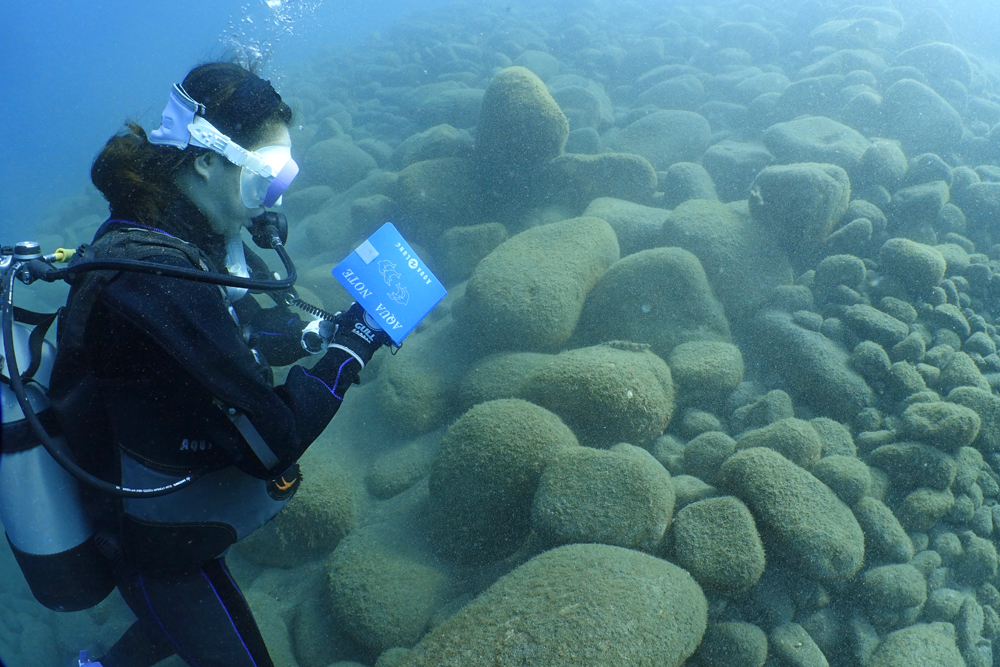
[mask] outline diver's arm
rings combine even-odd
[[[301,345],[302,330],[308,324],[286,306],[278,305],[264,308],[250,295],[233,304],[241,322],[249,326],[251,334],[249,346],[258,350],[269,364],[275,366],[286,366],[310,355]]]
[[[238,467],[256,477],[269,478],[283,473],[322,432],[339,408],[345,392],[362,368],[361,362],[345,350],[333,347],[309,372],[297,367],[292,369],[285,384],[277,388],[271,387],[242,337],[242,331],[231,316],[217,287],[195,282],[134,273],[123,273],[104,288],[100,299],[107,309],[130,322],[171,357],[221,403],[226,412],[230,408],[245,415],[275,456],[265,464],[232,425],[214,426],[214,444],[223,448]],[[184,260],[174,257],[163,257],[160,262],[181,265]]]

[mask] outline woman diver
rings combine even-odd
[[[174,654],[199,667],[270,667],[272,662],[251,611],[223,561],[228,548],[277,514],[299,485],[297,460],[328,425],[358,374],[380,346],[391,341],[356,304],[333,322],[304,322],[288,310],[282,292],[273,297],[276,306],[265,308],[241,289],[141,272],[93,271],[76,276],[58,326],[59,345],[49,389],[53,410],[79,466],[95,476],[132,488],[163,488],[187,477],[196,480],[173,493],[151,497],[121,497],[87,489],[85,499],[97,524],[94,546],[113,566],[113,581],[138,619],[97,663],[81,651],[80,664],[108,667],[148,667]],[[92,166],[92,181],[109,202],[110,215],[84,253],[83,260],[122,259],[267,280],[272,276],[263,261],[244,246],[240,232],[275,203],[296,173],[288,127],[293,113],[268,82],[235,63],[212,63],[195,67],[172,92],[159,128],[148,135],[134,122],[110,139]],[[273,386],[269,364],[289,365],[313,351],[326,353],[310,370],[294,365],[283,385]],[[321,340],[320,350],[304,348],[308,333]]]

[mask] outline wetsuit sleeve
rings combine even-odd
[[[235,305],[240,322],[248,325],[251,333],[249,345],[260,352],[269,364],[275,366],[287,366],[309,355],[300,343],[302,331],[307,323],[286,306],[280,305],[264,308],[252,296],[246,296]]]
[[[361,366],[352,356],[333,348],[308,373],[300,367],[293,368],[284,385],[275,388],[270,385],[242,336],[241,328],[229,313],[219,287],[203,283],[137,273],[125,272],[109,283],[100,295],[101,304],[112,314],[125,320],[172,359],[212,396],[224,405],[244,413],[276,458],[266,466],[221,410],[208,412],[213,414],[212,441],[223,449],[237,466],[251,475],[266,479],[280,475],[293,464],[326,427],[341,405],[345,391],[356,379]],[[165,264],[190,267],[186,261],[178,257],[160,256],[154,259]],[[192,406],[192,412],[206,413],[205,405]]]

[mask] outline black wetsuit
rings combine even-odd
[[[176,653],[191,666],[266,667],[273,665],[252,615],[221,557],[229,546],[276,513],[298,485],[297,459],[330,422],[361,365],[347,352],[333,348],[309,371],[295,365],[282,386],[272,386],[268,364],[289,365],[306,354],[298,342],[304,322],[282,305],[264,309],[249,295],[231,304],[218,286],[140,273],[93,272],[81,275],[73,287],[59,326],[59,347],[50,389],[54,408],[80,465],[106,479],[122,482],[130,466],[156,478],[172,480],[192,472],[208,472],[191,489],[202,483],[209,507],[194,507],[183,520],[162,519],[182,504],[168,496],[161,500],[129,501],[90,491],[103,548],[114,558],[118,589],[139,619],[101,661],[107,667],[145,667]],[[101,228],[87,252],[87,258],[120,257],[172,265],[217,270],[220,260],[166,233],[113,219]],[[235,479],[264,510],[248,508],[245,522],[217,479]],[[231,420],[232,414],[245,414],[272,454],[262,459]],[[267,269],[256,256],[257,272],[248,254],[253,278]]]

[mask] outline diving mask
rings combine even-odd
[[[203,117],[206,107],[196,101],[178,84],[174,84],[167,105],[161,115],[161,126],[149,134],[149,142],[156,145],[168,145],[183,149],[190,145],[204,147],[223,155],[232,163],[242,168],[240,180],[241,201],[249,209],[279,205],[284,192],[298,173],[298,165],[291,156],[290,146],[267,146],[255,151],[248,151],[231,140]]]

